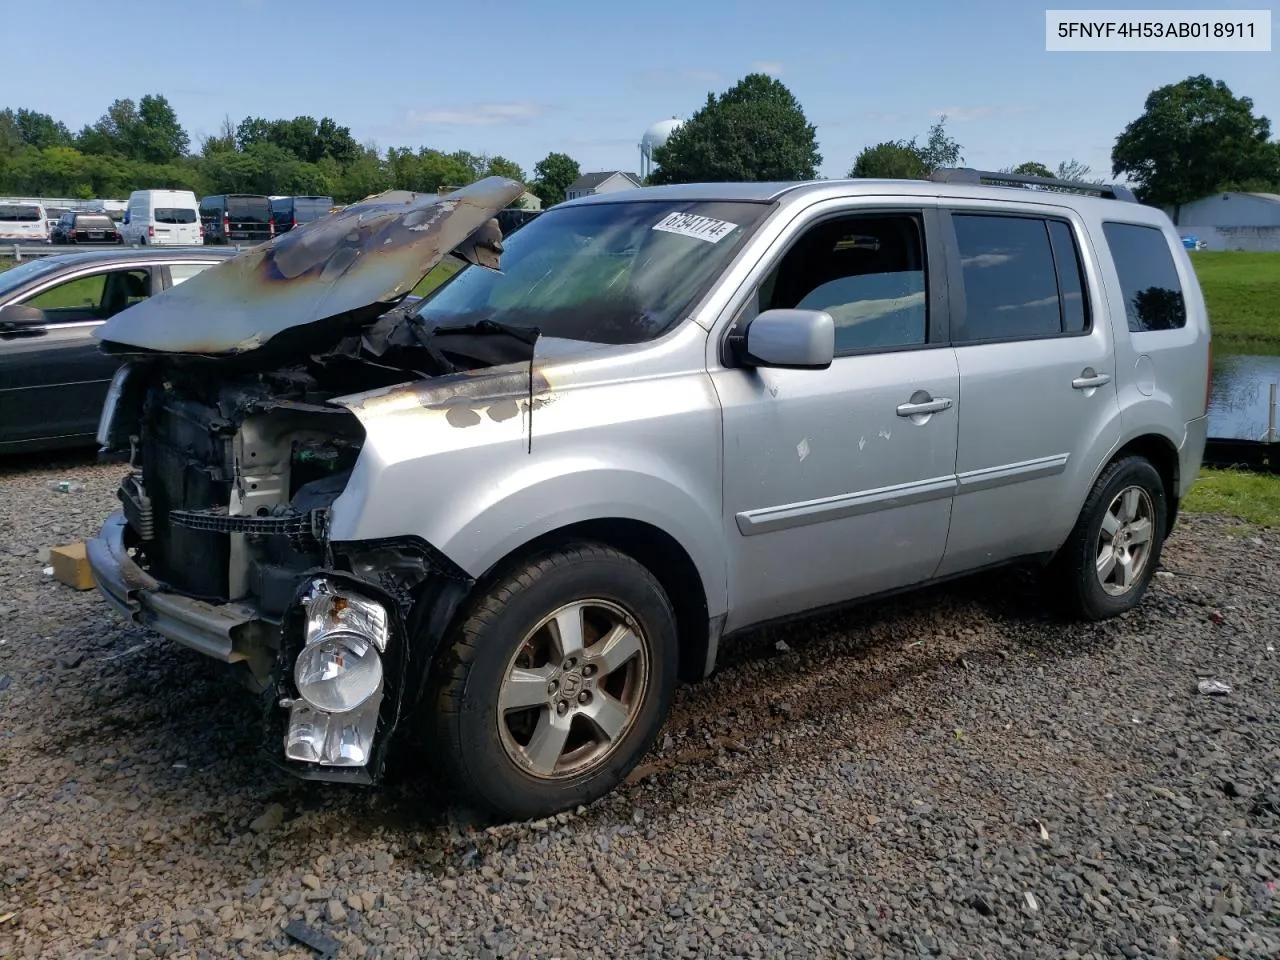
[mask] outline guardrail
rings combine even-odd
[[[19,262],[25,259],[44,257],[66,253],[96,251],[109,251],[125,249],[147,249],[148,245],[132,244],[74,244],[60,245],[33,243],[12,242],[0,244],[0,258],[10,258]],[[229,246],[237,252],[241,252],[244,248],[240,244],[228,245],[149,245],[149,246],[160,251],[185,250],[204,250],[211,246],[222,248]]]

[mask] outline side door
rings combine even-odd
[[[105,395],[119,362],[101,351],[93,330],[107,318],[150,294],[153,288],[153,269],[147,266],[89,271],[51,281],[12,301],[44,310],[48,323],[19,337],[0,335],[0,406],[4,411],[0,442],[12,444],[57,438],[90,437],[95,433]]]
[[[902,204],[852,207],[848,201],[815,206],[791,225],[749,277],[743,294],[730,307],[733,322],[714,339],[721,345],[731,331],[765,309],[794,307],[827,310],[836,322],[836,360],[824,371],[735,367],[723,347],[708,368],[721,402],[724,427],[723,475],[730,603],[727,630],[930,579],[943,556],[951,510],[960,401],[956,358],[949,344],[944,255],[936,212],[917,198]]]
[[[956,501],[941,576],[958,573],[1011,559],[1053,551],[1067,538],[1099,465],[1121,436],[1113,340],[1102,288],[1083,222],[1067,208],[1022,204],[997,209],[956,204],[947,211],[953,337],[964,403],[959,419]]]

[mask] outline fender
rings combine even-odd
[[[496,394],[468,398],[468,403],[489,413],[465,418],[415,399],[410,388],[396,389],[372,401],[343,400],[365,425],[365,442],[346,488],[332,505],[329,538],[352,541],[411,535],[421,538],[477,579],[496,563],[538,537],[583,521],[622,519],[643,522],[664,531],[683,547],[699,573],[711,618],[727,610],[727,564],[722,512],[722,439],[720,412],[704,370],[683,369],[660,378],[571,385],[556,382],[556,371],[544,370],[546,386],[535,385],[532,412],[523,400],[528,374],[521,370],[519,390],[495,403]]]

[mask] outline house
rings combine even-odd
[[[569,200],[597,194],[641,187],[641,179],[637,174],[621,171],[605,171],[582,175],[565,189],[565,199]]]
[[[1207,250],[1256,251],[1280,251],[1280,193],[1220,192],[1183,205],[1169,212],[1180,232],[1191,232],[1204,242]]]

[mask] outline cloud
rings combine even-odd
[[[752,72],[764,73],[775,77],[781,75],[784,69],[783,62],[775,60],[768,60],[764,61],[756,61],[751,65]]]
[[[1036,108],[1031,105],[1021,104],[997,106],[993,105],[965,106],[953,106],[938,108],[932,112],[936,115],[945,115],[949,120],[964,121],[979,119],[995,115],[1019,115],[1031,112]]]
[[[485,126],[499,124],[522,123],[541,116],[547,112],[546,105],[530,101],[488,101],[474,104],[407,111],[406,119],[411,123],[438,126]]]

